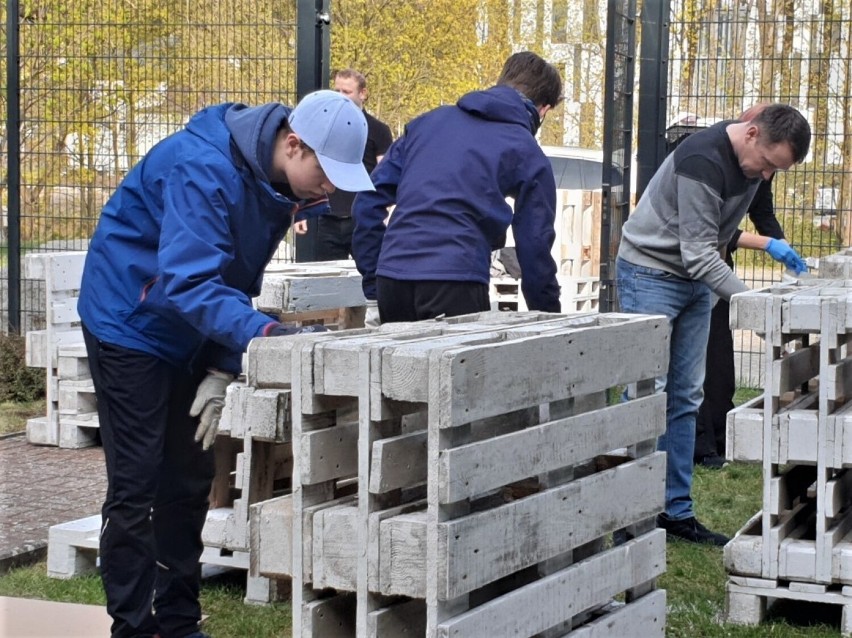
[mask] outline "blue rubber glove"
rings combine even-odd
[[[794,249],[785,242],[772,238],[766,246],[765,251],[774,259],[782,263],[789,269],[795,272],[797,275],[808,271],[807,265]]]
[[[297,334],[302,334],[319,333],[328,331],[328,328],[320,324],[314,324],[306,326],[298,326],[282,324],[275,325],[267,332],[267,336],[289,336]]]

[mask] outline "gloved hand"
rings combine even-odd
[[[226,388],[234,379],[234,375],[209,368],[208,374],[201,382],[197,390],[195,398],[190,408],[190,416],[201,416],[194,437],[195,442],[201,442],[204,450],[209,449],[214,442],[218,428],[225,399]]]
[[[774,259],[784,264],[788,269],[793,270],[796,274],[800,274],[808,270],[807,265],[794,249],[785,242],[772,238],[766,246],[765,251]]]
[[[381,321],[379,311],[376,300],[366,300],[365,327],[373,328],[377,328],[381,325]]]
[[[306,326],[299,326],[280,324],[271,328],[267,334],[267,336],[289,336],[297,334],[303,334],[327,332],[328,328],[326,326],[319,324],[314,324]]]

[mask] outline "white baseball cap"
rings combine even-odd
[[[368,133],[367,122],[361,110],[348,98],[340,93],[329,90],[321,90],[306,95],[290,114],[288,120],[290,127],[315,153],[324,172],[334,186],[346,191],[355,192],[375,189],[362,162]]]

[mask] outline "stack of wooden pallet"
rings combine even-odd
[[[755,625],[762,620],[770,603],[784,599],[841,605],[843,634],[852,634],[852,473],[848,469],[852,464],[852,360],[849,347],[852,336],[852,288],[846,280],[807,280],[734,296],[731,307],[731,328],[753,330],[763,335],[766,383],[764,395],[728,414],[728,459],[763,463],[763,510],[757,513],[725,548],[725,564],[730,577],[727,587],[728,621]]]
[[[27,440],[34,444],[78,448],[94,445],[97,440],[98,419],[93,384],[91,378],[77,310],[77,301],[86,253],[79,251],[26,254],[24,262],[24,271],[26,279],[43,280],[46,300],[45,329],[27,332],[26,361],[28,366],[46,368],[47,391],[46,414],[29,420],[27,424]],[[363,325],[364,303],[360,277],[352,261],[298,264],[270,264],[265,273],[261,292],[254,302],[259,309],[278,316],[284,321],[301,324],[322,323],[341,328]]]
[[[557,210],[555,226],[556,236],[551,252],[557,267],[557,279],[561,289],[560,297],[562,312],[568,313],[596,311],[599,307],[600,231],[601,191],[593,191],[558,189],[557,194]],[[520,288],[520,280],[509,275],[492,277],[490,288],[491,308],[497,310],[524,311],[528,310]],[[507,246],[515,246],[511,228],[507,236]]]
[[[26,362],[28,366],[46,368],[46,416],[30,419],[27,423],[27,439],[30,443],[75,448],[93,445],[96,438],[97,419],[94,403],[94,390],[88,368],[87,358],[77,311],[77,302],[85,256],[85,252],[27,253],[24,262],[24,278],[44,281],[45,303],[45,329],[26,333]]]
[[[665,460],[653,443],[665,425],[665,397],[647,394],[667,364],[668,334],[664,318],[623,315],[558,315],[488,313],[439,322],[386,325],[379,330],[257,340],[248,348],[247,383],[254,391],[289,391],[292,413],[293,493],[251,505],[251,568],[256,576],[292,576],[294,636],[385,636],[411,634],[475,636],[516,635],[664,635],[665,593],[654,586],[665,565],[665,536],[653,523],[664,502]],[[646,389],[641,399],[607,407],[605,395],[612,386],[637,382]],[[620,528],[628,528],[628,543],[608,548],[607,536]],[[603,456],[620,447],[634,451],[630,457]],[[610,604],[623,593],[626,605]]]
[[[829,256],[823,257],[819,260],[819,276],[823,278],[832,279],[848,279],[852,278],[852,246]]]

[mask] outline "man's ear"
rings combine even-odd
[[[756,140],[760,135],[760,129],[757,125],[749,123],[746,129],[745,134],[745,138],[749,140]]]
[[[541,105],[543,106],[538,106],[538,112],[541,120],[543,121],[545,117],[546,114],[552,109],[552,105]]]
[[[285,147],[285,151],[288,157],[292,157],[301,149],[301,140],[294,132],[288,132],[284,138],[283,143]]]

